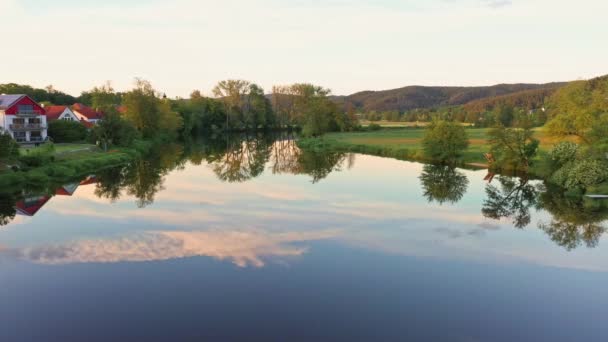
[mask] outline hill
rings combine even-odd
[[[335,96],[334,100],[347,110],[352,109],[365,112],[374,111],[389,111],[396,110],[404,112],[412,109],[462,105],[475,101],[505,96],[513,94],[514,98],[509,100],[517,102],[516,98],[520,96],[537,98],[543,95],[550,95],[553,91],[568,83],[549,83],[547,84],[502,84],[484,87],[445,87],[411,86],[396,89],[380,91],[365,91],[346,96]]]

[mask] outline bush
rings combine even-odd
[[[550,153],[550,157],[552,161],[556,164],[560,166],[575,160],[578,150],[578,145],[572,142],[561,142],[556,144]]]
[[[26,150],[26,154],[19,157],[19,161],[27,167],[39,167],[48,163],[53,162],[55,158],[54,155],[55,149],[53,143],[48,143],[38,147],[30,150]]]
[[[557,170],[551,177],[551,182],[561,186],[567,189],[571,189],[580,188],[585,189],[588,187],[596,185],[608,180],[608,165],[602,161],[591,159],[586,159],[584,160],[577,160],[569,162]]]
[[[85,126],[79,122],[71,121],[60,120],[56,120],[49,123],[48,134],[53,140],[54,142],[61,143],[65,143],[82,141],[86,139],[87,135],[87,130]]]
[[[17,158],[19,155],[19,146],[9,133],[5,132],[0,128],[0,160],[11,159]]]
[[[382,127],[378,124],[374,123],[372,123],[368,125],[368,130],[371,131],[376,131],[381,130]]]

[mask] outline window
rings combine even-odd
[[[30,137],[41,137],[41,132],[39,131],[34,131],[30,132]]]
[[[29,121],[30,124],[39,124],[41,123],[41,119],[39,118],[30,118]]]
[[[34,111],[34,106],[30,104],[25,104],[27,105],[18,105],[18,112],[21,113],[33,113]]]
[[[21,118],[17,118],[13,119],[12,123],[17,125],[21,125],[25,124],[25,119]]]

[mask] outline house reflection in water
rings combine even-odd
[[[71,183],[64,185],[57,189],[53,195],[27,195],[15,204],[15,209],[18,215],[28,216],[33,217],[54,195],[63,196],[72,196],[80,186],[84,186],[97,183],[97,178],[93,174],[82,181],[78,183]]]

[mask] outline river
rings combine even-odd
[[[344,153],[314,153],[299,150],[292,139],[253,137],[238,139],[218,139],[185,145],[167,144],[149,156],[122,167],[109,169],[66,183],[5,191],[0,197],[0,341],[135,340],[274,340],[559,341],[603,341],[608,335],[608,325],[598,323],[608,312],[608,247],[604,222],[608,217],[604,201],[569,197],[548,188],[540,181],[489,174],[486,170],[467,170]]]

